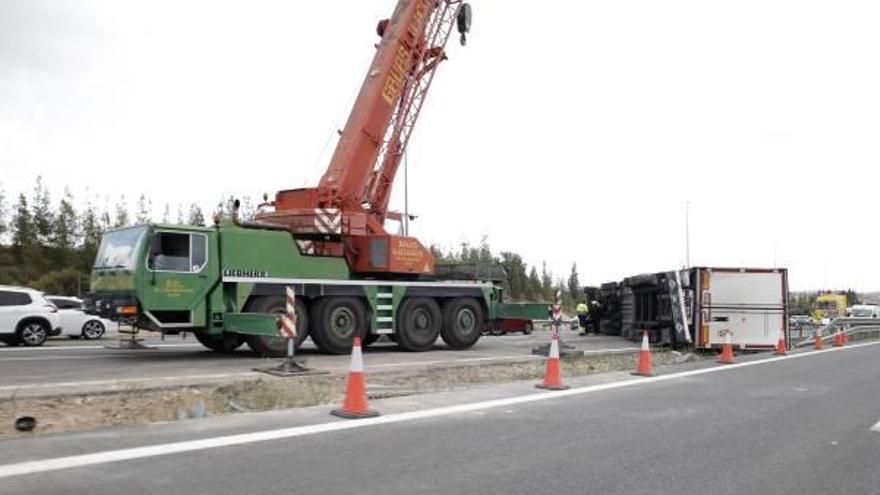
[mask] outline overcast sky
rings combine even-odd
[[[742,0],[474,1],[474,25],[467,47],[450,44],[450,60],[441,67],[410,146],[410,208],[419,217],[411,231],[426,242],[449,246],[487,236],[493,248],[519,251],[532,264],[546,260],[556,275],[565,275],[576,260],[582,283],[599,283],[642,272],[666,270],[685,264],[684,203],[691,202],[691,263],[699,266],[788,266],[792,289],[849,287],[880,290],[878,195],[880,184],[880,3],[876,1]],[[209,211],[222,195],[272,195],[276,189],[314,185],[321,176],[374,50],[376,21],[391,14],[395,0],[249,1],[90,1],[0,0],[0,183],[8,194],[29,189],[41,173],[57,198],[64,186],[101,205],[124,194],[132,204],[142,191],[150,195],[157,218],[167,204],[196,201]],[[399,179],[391,206],[402,209],[402,183]]]

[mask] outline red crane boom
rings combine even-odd
[[[400,214],[387,210],[394,178],[438,66],[446,58],[445,46],[455,26],[460,31],[462,44],[470,27],[471,7],[461,0],[399,0],[391,18],[380,21],[376,28],[381,40],[327,169],[317,187],[278,191],[271,205],[275,211],[258,213],[258,219],[287,226],[298,235],[300,249],[304,254],[344,256],[353,271],[368,274],[396,273],[401,274],[433,273],[434,257],[417,239],[390,234],[383,228],[386,218],[400,218]]]

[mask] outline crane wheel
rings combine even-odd
[[[443,306],[443,323],[440,336],[447,345],[455,349],[464,349],[473,346],[481,336],[481,329],[484,324],[484,314],[482,306],[474,298],[456,298],[447,301]]]
[[[416,352],[431,350],[441,332],[442,318],[440,308],[433,298],[407,298],[399,307],[396,328],[397,343],[404,350]]]
[[[311,336],[317,347],[322,351],[329,354],[347,354],[351,352],[353,337],[364,334],[368,326],[367,315],[363,302],[358,298],[343,296],[334,296],[319,299],[313,305],[311,315],[312,323]]]
[[[250,335],[245,338],[245,342],[254,352],[266,357],[283,357],[287,355],[287,339],[282,337],[257,335]],[[286,299],[281,296],[266,296],[257,298],[248,303],[247,311],[257,313],[284,314],[286,310]],[[309,317],[302,299],[298,297],[295,302],[295,308],[297,320],[297,336],[294,341],[295,348],[299,348],[307,336],[309,327]]]

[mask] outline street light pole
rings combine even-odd
[[[686,243],[686,268],[690,268],[691,265],[690,260],[690,244],[689,221],[689,209],[690,201],[686,201],[685,207],[685,211]]]

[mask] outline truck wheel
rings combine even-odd
[[[252,350],[263,356],[270,357],[283,357],[287,355],[287,339],[282,337],[257,335],[246,336],[245,341]],[[255,299],[247,306],[247,311],[252,312],[272,314],[284,314],[286,310],[286,298],[279,296],[268,296]],[[298,297],[295,301],[295,308],[297,320],[297,335],[294,341],[295,348],[299,348],[307,336],[309,325],[308,313],[302,300]]]
[[[525,323],[523,330],[524,335],[528,335],[532,333],[533,329],[533,322],[530,320]]]
[[[223,353],[230,353],[234,351],[244,343],[244,337],[240,335],[228,333],[216,334],[208,334],[200,332],[194,332],[195,337],[198,342],[207,348],[213,351]]]
[[[398,345],[405,350],[416,352],[431,350],[441,331],[442,317],[440,309],[436,301],[430,298],[408,298],[401,305],[398,310],[397,328],[396,332]]]
[[[362,302],[356,297],[326,297],[318,300],[312,309],[312,323],[311,335],[314,342],[321,351],[331,354],[350,354],[354,337],[358,335],[363,336],[366,332],[367,324],[366,311]]]
[[[483,324],[483,310],[481,306],[474,298],[456,298],[446,302],[443,307],[443,324],[441,332],[441,337],[446,344],[455,349],[462,349],[470,347],[476,343],[480,336],[480,329]]]

